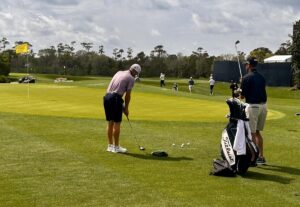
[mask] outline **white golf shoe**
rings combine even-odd
[[[127,153],[127,149],[120,146],[115,146],[113,151],[111,152],[118,153]]]
[[[109,152],[113,152],[115,147],[113,144],[108,144],[107,150],[105,151]]]

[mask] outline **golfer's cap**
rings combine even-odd
[[[256,57],[251,56],[247,58],[247,62],[245,63],[252,65],[252,66],[256,66],[258,62],[256,58]]]
[[[130,70],[135,70],[139,75],[141,71],[141,66],[138,64],[133,64],[132,66],[131,64]]]

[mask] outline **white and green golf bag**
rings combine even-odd
[[[245,111],[246,105],[237,98],[231,98],[226,101],[228,105],[230,110],[229,118],[229,122],[226,127],[222,132],[221,145],[221,154],[222,158],[228,162],[232,169],[236,171],[237,174],[245,174],[250,166],[255,166],[258,155],[259,154],[257,146],[253,143],[249,126],[249,121],[246,115]]]

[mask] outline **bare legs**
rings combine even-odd
[[[263,154],[263,139],[260,133],[260,131],[256,131],[256,133],[251,133],[251,134],[253,138],[254,143],[258,146],[260,152],[259,157],[264,157]]]
[[[120,128],[121,122],[115,122],[109,121],[107,124],[107,129],[108,143],[112,145],[119,146],[119,142]]]

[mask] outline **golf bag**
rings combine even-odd
[[[210,175],[221,176],[228,177],[232,177],[236,176],[236,171],[233,169],[232,169],[230,165],[226,160],[214,159],[213,162],[213,168],[211,172],[210,171]]]
[[[221,144],[221,157],[223,158],[222,162],[225,163],[224,172],[227,164],[231,167],[225,170],[229,171],[228,169],[233,171],[233,172],[241,175],[245,174],[250,166],[256,166],[256,160],[259,154],[257,146],[252,142],[251,133],[248,120],[245,111],[246,105],[237,98],[230,98],[225,102],[229,105],[230,113],[227,117],[229,118],[229,122],[225,128],[222,133]],[[214,169],[212,170],[212,174],[217,174],[214,171],[216,165],[221,163],[216,163],[214,160]],[[218,172],[218,175],[222,175],[222,173]]]

